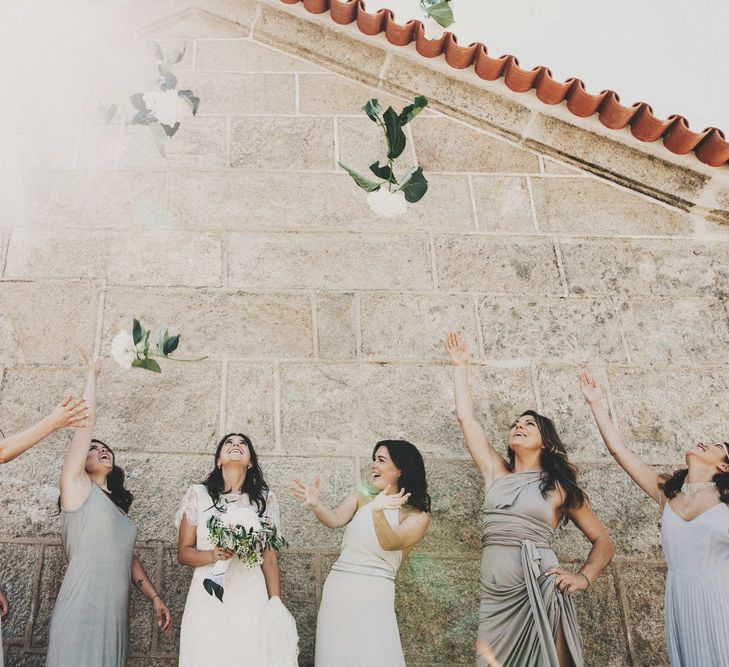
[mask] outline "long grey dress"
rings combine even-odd
[[[729,507],[723,503],[715,505],[690,521],[685,521],[675,513],[668,502],[664,506],[662,522],[662,544],[668,567],[665,597],[665,630],[669,659],[672,667],[726,667],[729,663]]]
[[[78,511],[62,511],[62,542],[69,563],[52,613],[46,667],[122,667],[126,666],[129,637],[129,603],[133,550],[137,532],[133,523],[106,495],[100,488],[93,484],[88,496]]]
[[[559,667],[556,648],[556,637],[561,627],[575,666],[583,667],[582,644],[573,601],[554,587],[554,575],[544,577],[544,572],[559,564],[551,546],[555,531],[551,526],[553,513],[550,493],[545,499],[540,492],[541,471],[528,471],[508,474],[497,479],[486,494],[482,511],[482,552],[480,588],[479,640],[487,644],[495,657],[504,667]],[[482,657],[477,664],[484,666],[488,664]]]

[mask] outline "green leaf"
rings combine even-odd
[[[442,0],[442,1],[430,6],[426,10],[427,14],[437,22],[441,27],[446,28],[454,23],[454,19],[452,9],[446,0]]]
[[[144,368],[154,372],[161,373],[161,369],[158,363],[154,359],[150,358],[146,358],[144,361]]]
[[[136,115],[132,119],[129,124],[140,124],[147,125],[151,122],[154,122],[152,113],[148,110],[143,111],[138,111]]]
[[[167,125],[160,123],[161,126],[168,137],[172,137],[176,133],[180,126],[180,122],[176,122],[174,126],[171,127]]]
[[[169,337],[169,333],[167,327],[160,327],[158,331],[157,340],[156,346],[159,353],[163,353],[165,343]]]
[[[339,165],[348,172],[358,186],[368,192],[377,191],[381,186],[381,184],[371,181],[342,163],[338,162]]]
[[[178,51],[174,51],[174,58],[169,59],[172,61],[176,64],[182,61],[186,52],[187,44],[186,42],[185,42],[182,49]]]
[[[403,178],[398,190],[402,191],[407,201],[413,203],[418,201],[426,194],[428,187],[428,183],[423,174],[421,167],[417,166],[410,169]]]
[[[380,178],[390,181],[394,181],[394,176],[391,168],[387,165],[380,165],[378,160],[376,162],[370,165],[369,168],[372,172],[374,174]]]
[[[192,109],[192,116],[196,115],[198,108],[199,108],[200,98],[196,97],[191,90],[187,89],[178,91],[178,95],[182,97],[191,105]]]
[[[118,104],[111,104],[104,112],[105,119],[107,125],[112,121],[118,109]]]
[[[417,96],[414,101],[414,103],[405,107],[399,115],[399,120],[403,126],[413,120],[428,104],[427,98],[423,96]]]
[[[163,91],[173,89],[177,86],[177,78],[165,64],[161,64],[157,67],[161,75],[159,80],[160,86]]]
[[[382,110],[380,105],[379,100],[373,98],[369,100],[362,108],[362,109],[370,119],[380,124],[384,123],[383,122],[382,115]]]
[[[160,123],[153,122],[148,125],[153,138],[157,147],[159,153],[162,158],[166,158],[166,146],[167,136]]]
[[[164,56],[163,51],[161,47],[158,42],[153,42],[153,47],[155,54],[160,61],[164,61]]]
[[[149,111],[149,110],[144,102],[143,93],[137,93],[130,96],[130,100],[133,106],[140,111]]]
[[[394,159],[401,155],[406,145],[406,138],[401,125],[400,119],[392,107],[388,107],[383,116],[385,126],[385,130],[388,147],[387,158]]]
[[[167,356],[176,350],[178,346],[180,339],[180,334],[173,336],[169,337],[165,342],[163,349],[163,355]]]
[[[134,344],[137,345],[141,342],[144,336],[144,329],[139,321],[135,317],[133,320],[133,330],[132,332]]]

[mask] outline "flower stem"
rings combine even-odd
[[[207,355],[199,358],[189,359],[177,358],[163,355],[154,353],[150,353],[149,356],[154,357],[162,358],[178,362],[196,362],[204,360],[208,358]]]

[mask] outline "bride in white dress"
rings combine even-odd
[[[394,606],[396,573],[401,563],[425,533],[429,524],[430,501],[422,456],[413,444],[401,440],[386,440],[377,443],[373,451],[371,469],[372,485],[379,494],[375,496],[356,491],[345,498],[338,508],[331,510],[319,502],[319,477],[309,486],[295,479],[293,491],[325,526],[332,528],[345,526],[341,552],[325,582],[317,622],[315,656],[315,667],[404,667],[405,663]]]
[[[250,510],[252,522],[264,522],[280,530],[278,501],[265,482],[251,440],[243,434],[228,434],[219,441],[215,456],[215,468],[202,484],[193,484],[188,488],[177,516],[179,562],[195,568],[181,624],[179,667],[206,667],[217,664],[234,666],[267,667],[289,667],[297,664],[297,637],[294,620],[280,601],[280,573],[276,550],[265,549],[261,566],[247,567],[231,551],[215,546],[210,540],[207,522],[211,515],[224,516],[227,510],[236,510],[236,516],[245,517],[246,509]],[[230,561],[224,578],[217,578],[212,571],[219,561]],[[208,592],[204,582],[212,578],[216,581],[217,593]]]

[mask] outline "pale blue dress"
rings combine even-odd
[[[663,548],[668,567],[665,597],[665,635],[671,667],[729,667],[729,507],[721,502],[689,521],[685,521],[675,513],[668,502],[664,505],[661,531]]]

